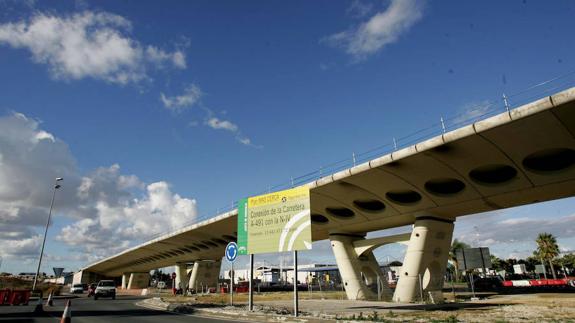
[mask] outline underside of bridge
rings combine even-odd
[[[413,224],[403,268],[393,299],[399,302],[413,302],[421,279],[425,294],[437,299],[441,299],[440,291],[455,220],[460,216],[573,196],[575,192],[575,87],[489,118],[446,133],[307,184],[310,188],[311,200],[312,239],[316,241],[330,239],[349,299],[369,299],[374,297],[371,286],[375,278],[381,274],[371,251],[359,248],[367,232]],[[235,210],[153,240],[88,266],[85,270],[110,276],[120,276],[125,273],[143,272],[180,263],[221,259],[227,242],[236,240],[237,214]]]

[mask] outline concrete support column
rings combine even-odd
[[[394,302],[408,303],[416,301],[421,298],[420,283],[423,290],[423,297],[426,298],[430,297],[433,302],[437,303],[443,301],[442,290],[454,225],[452,221],[430,217],[423,217],[416,219],[405,256],[398,283],[393,298]]]
[[[127,289],[141,289],[149,287],[150,275],[147,271],[146,273],[131,273],[130,276],[128,283]]]
[[[123,289],[127,289],[128,288],[128,284],[130,277],[130,273],[124,273],[122,276],[122,284],[121,288]]]
[[[185,291],[188,287],[190,278],[189,280],[187,265],[186,263],[177,263],[175,267],[176,277],[176,279],[175,284],[176,288],[181,288]]]
[[[202,287],[204,288],[208,287],[217,288],[219,277],[220,270],[221,266],[221,260],[216,261],[196,261],[192,270],[191,275],[189,282],[191,288],[195,289],[197,293],[197,291],[201,291]]]
[[[387,280],[379,266],[371,250],[363,252],[359,257],[353,243],[359,240],[365,240],[364,236],[341,234],[331,234],[330,239],[335,258],[338,266],[348,300],[377,300],[378,294],[378,276],[379,278],[379,285],[382,289],[382,300],[390,300],[391,296],[391,292],[387,284]]]

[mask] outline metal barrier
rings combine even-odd
[[[11,294],[11,290],[9,289],[3,289],[5,290],[0,290],[0,305],[9,305],[10,303]]]
[[[31,290],[13,290],[11,294],[10,301],[10,305],[28,305],[31,294]]]

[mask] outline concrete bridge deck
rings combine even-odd
[[[311,197],[312,237],[314,241],[327,239],[334,234],[358,234],[412,224],[418,219],[430,218],[448,221],[453,221],[460,216],[573,196],[575,191],[575,89],[575,87],[427,140],[309,183]],[[127,272],[144,272],[182,262],[221,258],[226,244],[236,239],[237,209],[210,219],[178,230],[87,266],[84,270],[109,276],[119,276]]]

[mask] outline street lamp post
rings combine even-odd
[[[53,193],[50,206],[48,219],[46,224],[44,236],[38,263],[36,274],[34,278],[34,280],[32,290],[35,292],[38,279],[40,269],[46,240],[47,233],[50,222],[52,210],[53,208],[56,191],[58,189],[62,186],[58,184],[57,183],[63,180],[63,178],[59,177],[57,179],[56,177],[56,184],[54,186]]]

